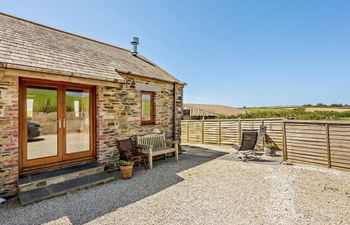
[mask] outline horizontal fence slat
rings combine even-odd
[[[327,148],[325,147],[327,146],[320,146],[316,147],[310,146],[312,147],[307,146],[293,145],[288,144],[289,149],[300,150],[298,151],[305,152],[313,151],[316,152],[322,152],[326,153]]]
[[[293,139],[287,139],[287,145],[291,144],[300,145],[304,146],[304,145],[308,146],[311,145],[319,146],[323,146],[327,145],[323,142],[312,142],[303,140]]]
[[[258,130],[263,124],[267,129],[267,139],[274,142],[281,150],[285,147],[284,153],[286,156],[285,160],[290,160],[293,162],[307,163],[344,169],[350,169],[350,122],[344,121],[305,121],[285,120],[278,118],[272,119],[241,119],[205,120],[201,121],[195,120],[188,120],[182,121],[181,126],[182,131],[181,136],[181,141],[191,143],[224,144],[239,144],[241,137],[241,132],[248,129],[253,129]]]
[[[318,122],[308,121],[299,121],[295,122],[291,121],[287,121],[285,126],[286,130],[286,141],[288,160],[306,163],[327,165],[331,167],[346,169],[350,169],[350,123],[340,122],[316,121]]]
[[[257,119],[231,120],[227,119],[219,120],[218,119],[212,120],[183,120],[181,123],[182,132],[181,137],[182,142],[187,143],[218,144],[220,141],[220,144],[225,144],[229,145],[234,144],[239,144],[241,133],[240,135],[240,131],[244,131],[246,129],[253,129],[258,130],[264,122],[267,127],[267,136],[274,141],[277,146],[281,148],[283,147],[283,143],[282,130],[283,120],[280,118],[275,118],[271,119]]]
[[[307,159],[309,158],[294,156],[296,157],[290,158],[288,159],[292,161],[293,162],[299,162],[309,164],[314,164],[318,165],[327,166],[327,161],[323,161],[311,159]]]
[[[325,157],[313,155],[309,156],[311,155],[302,155],[298,153],[288,152],[289,157],[292,159],[294,158],[295,159],[302,158],[306,160],[315,161],[317,161],[327,164],[327,158]]]

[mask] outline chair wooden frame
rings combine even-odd
[[[119,153],[119,157],[121,160],[132,161],[140,166],[142,162],[144,164],[145,168],[146,169],[147,169],[147,165],[145,153],[144,154],[145,149],[142,146],[134,145],[132,139],[130,138],[122,140],[117,140],[117,146]]]

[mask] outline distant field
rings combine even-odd
[[[248,111],[249,112],[280,112],[286,110],[292,110],[297,108],[299,107],[256,107],[252,108],[245,108],[244,110]]]
[[[346,108],[330,107],[306,107],[305,110],[307,112],[311,112],[324,111],[341,112],[345,112],[350,111],[350,108]]]

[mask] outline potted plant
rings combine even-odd
[[[123,179],[130,179],[132,177],[133,167],[134,162],[133,161],[119,160],[118,163],[121,173]]]
[[[264,148],[265,154],[265,155],[270,156],[276,156],[276,151],[277,147],[275,143],[272,142],[270,143],[265,144]]]

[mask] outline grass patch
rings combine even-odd
[[[146,120],[151,120],[151,104],[150,100],[144,99],[142,101],[142,119],[148,121]]]

